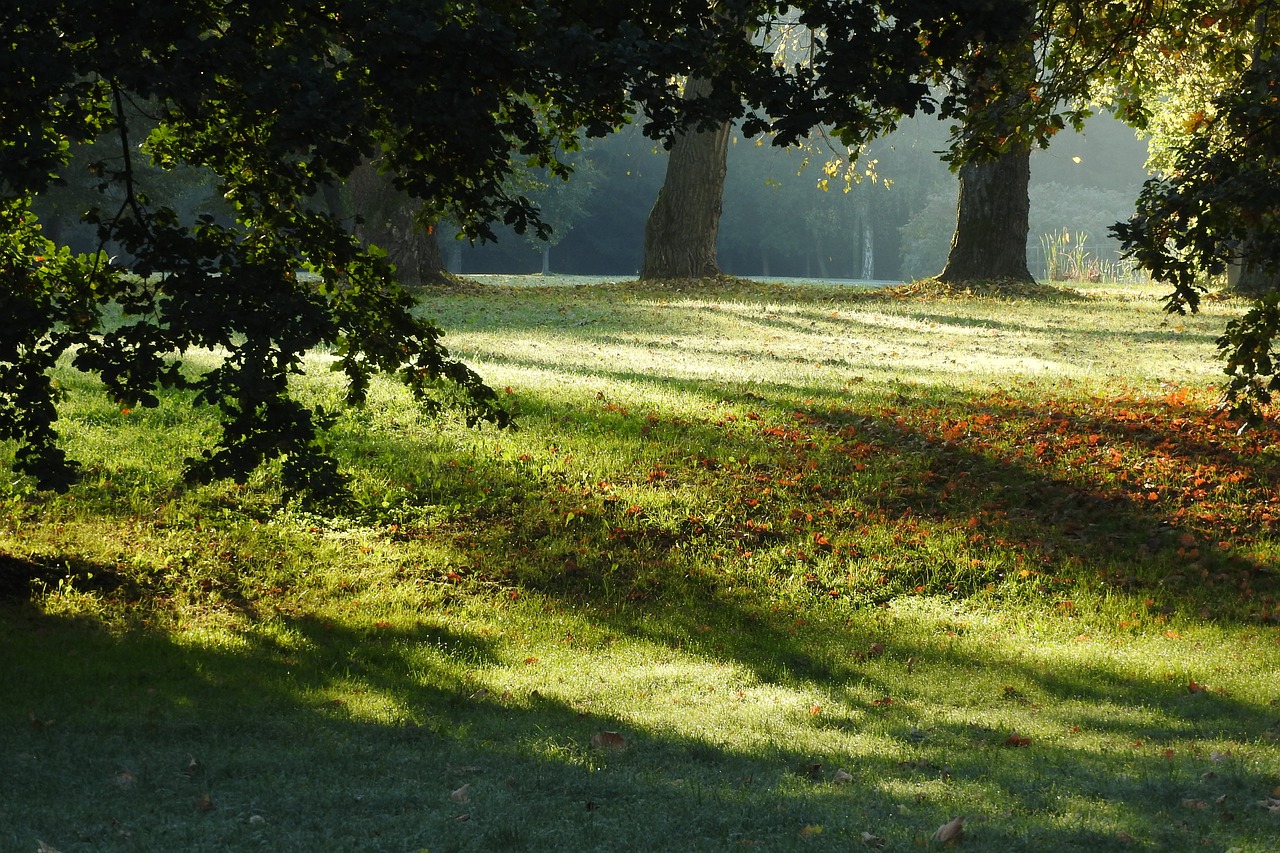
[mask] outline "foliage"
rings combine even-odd
[[[1222,273],[1229,263],[1240,261],[1273,275],[1280,273],[1280,220],[1276,216],[1275,188],[1280,171],[1280,110],[1276,80],[1280,67],[1280,53],[1254,64],[1241,78],[1238,87],[1217,97],[1214,118],[1200,117],[1201,130],[1176,150],[1172,175],[1150,179],[1145,185],[1133,219],[1114,228],[1126,250],[1157,280],[1169,282],[1174,288],[1167,301],[1168,311],[1180,314],[1198,309],[1206,275]],[[1275,293],[1263,297],[1251,311],[1230,323],[1218,342],[1229,378],[1225,400],[1237,412],[1255,421],[1280,385],[1271,345],[1280,329]]]
[[[0,363],[0,434],[24,444],[17,466],[46,486],[65,487],[75,474],[54,429],[57,390],[42,376],[64,352],[98,372],[123,405],[154,405],[156,387],[188,388],[224,417],[220,439],[189,468],[193,478],[242,478],[264,461],[281,456],[291,490],[336,495],[342,480],[319,437],[333,413],[299,405],[287,391],[305,350],[322,344],[339,352],[351,403],[361,402],[373,371],[394,370],[425,400],[439,379],[458,385],[472,421],[508,422],[491,389],[440,345],[440,330],[413,315],[384,258],[365,250],[311,199],[373,158],[433,221],[451,217],[472,237],[489,236],[493,221],[542,232],[533,203],[510,192],[507,180],[517,159],[564,176],[569,167],[556,158],[578,135],[601,136],[643,109],[647,134],[668,139],[685,120],[701,124],[744,115],[748,132],[776,131],[785,144],[825,121],[851,141],[874,133],[884,110],[907,112],[932,103],[924,76],[967,60],[973,40],[1001,33],[1017,0],[966,3],[941,11],[917,1],[805,3],[799,21],[819,32],[809,67],[782,67],[741,36],[743,22],[768,24],[780,9],[772,2],[670,4],[656,11],[647,4],[514,4],[499,0],[453,4],[365,2],[272,4],[194,0],[137,11],[133,3],[103,2],[10,3],[0,21],[16,47],[4,58],[6,85],[0,104],[0,216],[4,231],[5,307],[20,319]],[[57,181],[80,143],[114,138],[118,152],[99,167],[121,201],[91,213],[103,251],[74,260],[39,235],[30,201]],[[204,214],[193,220],[152,199],[137,160],[146,156],[163,169],[199,168],[216,174],[234,222]],[[687,116],[679,104],[676,80],[694,72],[723,82]],[[221,354],[220,365],[193,377],[187,355],[198,348]],[[130,118],[146,114],[151,128],[144,141],[131,137]],[[104,313],[119,309],[121,321],[103,325]]]

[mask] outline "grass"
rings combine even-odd
[[[1014,299],[913,288],[876,292],[723,281],[703,285],[555,282],[534,278],[424,294],[423,308],[520,415],[520,431],[502,433],[422,418],[394,384],[378,384],[368,407],[346,414],[331,437],[353,479],[353,505],[334,517],[281,505],[272,470],[244,486],[179,487],[177,461],[202,447],[213,425],[175,396],[154,410],[123,412],[88,379],[67,371],[63,434],[88,476],[65,497],[34,493],[20,480],[4,487],[0,515],[0,684],[0,848],[76,850],[787,850],[939,848],[938,827],[963,815],[965,850],[1273,850],[1279,833],[1280,759],[1274,433],[1244,433],[1212,415],[1213,338],[1237,305],[1213,301],[1199,317],[1165,318],[1156,291],[1139,287],[1028,292]],[[299,396],[337,398],[320,352]]]

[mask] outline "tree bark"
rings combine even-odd
[[[938,280],[949,284],[979,280],[1000,280],[1035,281],[1028,268],[1026,248],[1029,231],[1030,146],[1016,145],[993,160],[966,162],[959,171],[960,185],[957,209],[957,222],[947,263]]]
[[[386,251],[389,259],[396,266],[399,282],[409,286],[443,283],[448,281],[441,254],[434,223],[421,224],[417,215],[417,204],[407,195],[396,190],[388,178],[367,162],[358,167],[348,179],[347,185],[351,193],[354,210],[363,220],[353,230],[364,243],[376,245]]]
[[[719,274],[716,246],[725,182],[730,123],[725,122],[710,130],[688,129],[676,137],[670,151],[664,183],[646,223],[641,279],[699,278],[713,277]],[[712,84],[708,78],[691,78],[686,85],[684,98],[691,101],[709,95]]]
[[[1259,298],[1280,289],[1280,270],[1268,269],[1265,264],[1251,263],[1249,246],[1252,241],[1246,240],[1243,254],[1228,266],[1227,282],[1229,290],[1239,295],[1251,298]]]

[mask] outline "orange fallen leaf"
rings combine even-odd
[[[1004,741],[1004,745],[1014,747],[1025,747],[1029,746],[1031,742],[1030,738],[1017,734],[1019,733],[1014,732]]]
[[[959,816],[940,826],[933,836],[933,840],[939,843],[950,846],[958,843],[963,839],[964,820],[964,816]]]
[[[590,742],[591,749],[601,750],[605,749],[616,750],[622,750],[627,748],[627,743],[624,737],[617,732],[611,731],[601,731],[592,735]]]

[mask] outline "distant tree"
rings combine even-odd
[[[551,271],[551,250],[570,234],[587,214],[589,202],[598,184],[597,170],[589,154],[575,143],[573,149],[560,155],[560,160],[571,169],[570,174],[557,177],[545,168],[526,170],[517,177],[521,192],[529,198],[537,208],[540,218],[548,227],[546,231],[526,234],[527,241],[542,255],[541,274],[548,275]]]
[[[802,49],[778,53],[778,65],[792,68],[795,79],[812,87],[803,108],[798,110],[793,91],[737,90],[730,79],[693,72],[686,87],[684,132],[674,137],[666,180],[646,227],[643,278],[695,277],[717,275],[716,243],[724,189],[729,124],[704,120],[702,103],[726,103],[737,98],[775,108],[773,144],[796,145],[813,127],[826,123],[851,151],[896,125],[898,119],[922,109],[956,116],[975,95],[976,89],[954,90],[936,101],[929,84],[963,67],[978,75],[1000,67],[985,55],[973,56],[973,48],[989,37],[992,55],[999,55],[1006,39],[1028,15],[1029,3],[955,4],[945,9],[909,0],[881,0],[877,2],[796,3],[782,9],[769,5],[732,18],[752,36],[751,41],[773,51],[777,44],[770,36],[776,30],[794,30],[802,35],[781,40],[785,45],[803,44]],[[759,120],[743,125],[748,136],[762,129]]]

